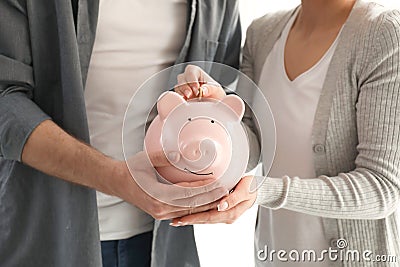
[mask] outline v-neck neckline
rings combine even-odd
[[[328,55],[332,54],[336,48],[337,44],[345,23],[342,26],[334,41],[332,42],[330,46],[321,57],[317,62],[300,74],[296,76],[293,80],[290,79],[287,73],[285,61],[285,49],[288,37],[289,34],[295,20],[298,15],[300,8],[298,8],[292,15],[292,16],[287,23],[284,28],[281,36],[279,42],[280,42],[279,47],[279,56],[280,68],[286,82],[291,85],[295,86],[300,83],[323,63],[327,59]]]

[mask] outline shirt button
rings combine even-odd
[[[313,149],[315,153],[319,154],[323,154],[325,151],[325,146],[321,144],[318,144],[314,146],[314,149]]]

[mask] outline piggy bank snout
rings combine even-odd
[[[205,138],[203,139],[191,140],[187,143],[181,143],[181,153],[188,166],[198,170],[204,169],[210,166],[214,161],[216,157],[217,153],[217,149],[216,145],[214,141],[210,139]]]

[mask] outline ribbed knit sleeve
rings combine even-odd
[[[334,176],[323,175],[316,178],[302,179],[295,177],[287,177],[267,178],[258,191],[257,203],[265,207],[276,209],[283,208],[312,215],[343,219],[378,219],[390,215],[400,204],[400,66],[400,11],[386,11],[374,19],[374,29],[369,31],[371,34],[359,40],[351,40],[358,48],[357,63],[359,70],[356,85],[353,77],[348,77],[349,81],[344,81],[350,90],[355,86],[357,94],[355,105],[352,99],[347,99],[343,96],[337,96],[335,104],[325,103],[332,106],[329,110],[329,120],[327,141],[326,153],[335,153],[335,147],[355,144],[357,153],[355,160],[355,168]],[[351,136],[340,127],[344,123],[350,123],[356,131],[357,140],[348,140]],[[355,109],[355,118],[343,118],[345,109]]]

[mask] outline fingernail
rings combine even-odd
[[[184,94],[188,99],[191,95],[191,90],[187,89],[184,90]]]
[[[178,152],[172,151],[174,152],[169,152],[167,155],[167,157],[169,161],[174,163],[178,162],[180,158],[180,154]]]
[[[228,203],[227,202],[223,202],[222,204],[217,205],[217,210],[220,211],[225,211],[228,207]]]
[[[178,222],[178,227],[182,226],[186,226],[189,224],[186,222]]]
[[[172,223],[172,221],[169,225],[171,226],[178,227],[183,225],[184,224],[180,221],[176,222],[178,223]]]

